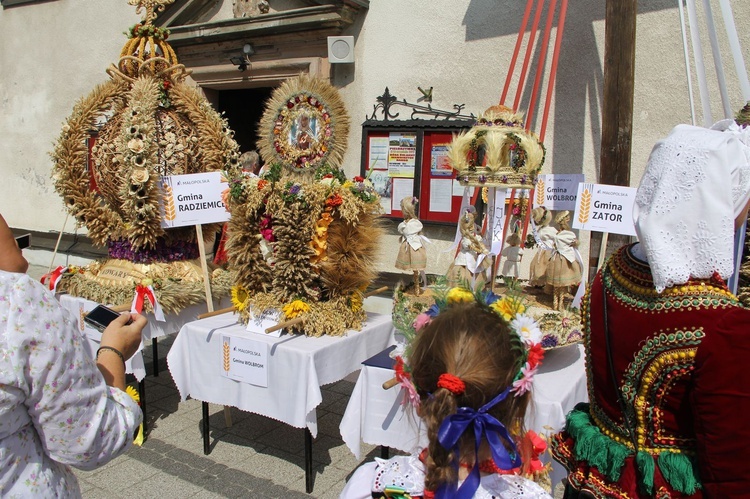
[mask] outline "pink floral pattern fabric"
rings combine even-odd
[[[143,419],[140,408],[125,392],[107,386],[94,361],[83,348],[81,335],[74,320],[49,291],[26,275],[0,271],[0,497],[81,497],[78,483],[69,467],[92,469],[104,464],[126,450],[132,442],[134,432]]]

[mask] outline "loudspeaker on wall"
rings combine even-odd
[[[328,44],[328,58],[330,63],[350,63],[354,62],[354,36],[330,36],[327,38]]]

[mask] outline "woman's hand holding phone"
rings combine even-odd
[[[140,343],[143,328],[147,325],[147,320],[143,315],[132,313],[122,313],[110,323],[102,333],[101,346],[106,346],[114,348],[121,352],[126,359],[131,358],[136,352]],[[132,318],[132,323],[128,323]]]

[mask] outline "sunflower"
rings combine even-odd
[[[299,316],[309,311],[311,306],[303,301],[298,299],[299,300],[295,300],[288,304],[283,306],[283,311],[287,319],[291,319]]]
[[[350,295],[349,302],[350,308],[352,312],[357,313],[361,311],[363,306],[363,294],[358,290]]]
[[[141,423],[136,431],[134,439],[133,444],[138,446],[142,446],[144,439],[144,432],[143,423]],[[140,407],[140,395],[136,389],[129,385],[127,385],[125,390],[127,395],[129,395]]]
[[[231,299],[232,303],[236,310],[241,312],[245,310],[249,302],[249,293],[246,288],[240,285],[236,285],[231,288]]]
[[[140,404],[140,396],[137,390],[131,386],[129,385],[127,386],[126,387],[126,392],[136,403]]]

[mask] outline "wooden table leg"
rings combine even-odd
[[[158,348],[157,339],[155,336],[152,340],[152,346],[153,368],[153,376],[158,378],[159,374],[159,370],[158,363],[159,359],[158,354]]]
[[[231,428],[232,426],[232,420],[230,406],[224,406],[223,411],[225,420],[225,424],[227,428]]]
[[[209,431],[210,431],[209,424],[209,404],[206,402],[202,402],[202,407],[203,419],[202,423],[203,431],[203,439],[204,455],[210,454],[210,450]]]
[[[312,436],[309,428],[305,428],[305,469],[306,491],[308,494],[313,492],[313,474],[312,451]]]

